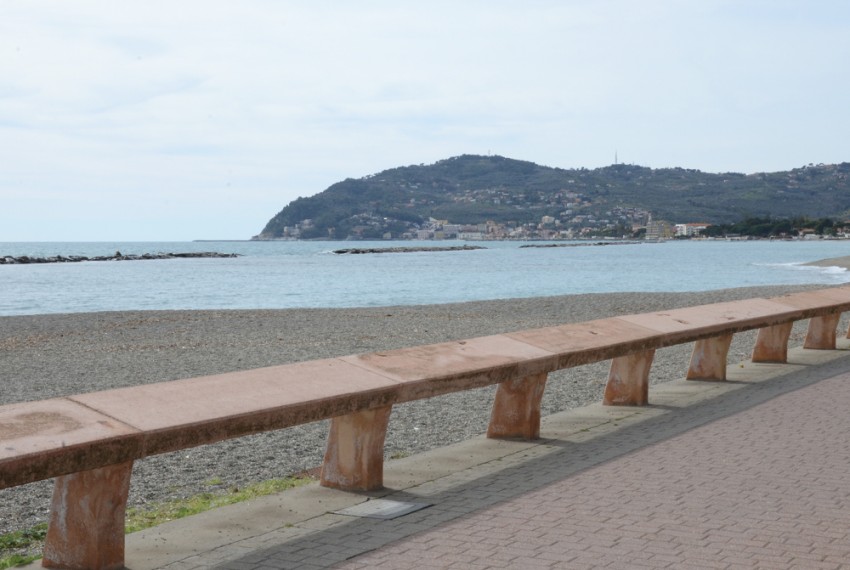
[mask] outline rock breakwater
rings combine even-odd
[[[469,251],[474,250],[487,249],[481,246],[475,246],[466,245],[462,246],[430,247],[402,247],[380,248],[354,248],[335,250],[332,253],[339,254],[360,254],[383,253],[400,253],[423,252],[461,251]]]
[[[0,256],[0,264],[29,264],[62,263],[90,261],[121,261],[154,260],[185,258],[230,258],[239,257],[239,254],[228,253],[208,252],[166,253],[148,253],[137,255],[125,255],[118,251],[113,255],[88,257],[84,256],[64,256],[60,255],[48,257],[16,256]]]
[[[598,246],[623,245],[638,245],[642,243],[637,241],[611,241],[609,242],[574,243],[559,243],[533,244],[521,245],[520,248],[554,248],[575,247]]]

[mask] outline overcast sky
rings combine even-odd
[[[686,0],[360,1],[76,1],[2,0],[0,7],[0,241],[68,241],[246,239],[260,232],[268,220],[294,198],[316,194],[335,182],[409,164],[430,163],[459,154],[496,154],[562,168],[606,166],[618,161],[656,168],[678,166],[712,172],[782,171],[807,164],[850,162],[850,3],[845,0]]]

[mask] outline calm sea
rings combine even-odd
[[[425,304],[597,292],[648,291],[691,291],[744,286],[811,283],[829,285],[850,282],[850,274],[842,269],[807,267],[801,263],[850,254],[850,241],[714,241],[554,248],[521,248],[518,242],[478,242],[487,249],[474,251],[351,255],[332,254],[335,248],[458,245],[466,242],[262,242],[0,243],[0,256],[104,255],[202,251],[242,254],[240,258],[71,263],[35,265],[0,265],[0,316],[30,314],[130,310],[356,307]]]

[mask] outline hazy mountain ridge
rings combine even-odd
[[[843,217],[850,212],[850,162],[836,165],[810,165],[788,171],[769,173],[707,173],[692,169],[672,168],[653,169],[636,165],[620,164],[594,169],[559,169],[498,156],[463,155],[431,164],[398,167],[358,179],[346,179],[313,196],[294,200],[273,217],[256,239],[325,239],[410,237],[432,218],[463,226],[493,222],[515,226],[548,223],[558,229],[592,227],[610,230],[614,233],[639,223],[651,214],[653,218],[679,223],[694,222],[727,223],[740,220],[743,216],[798,217]]]

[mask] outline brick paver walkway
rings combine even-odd
[[[375,568],[850,568],[850,375],[846,362],[815,367],[789,378],[775,379],[724,394],[697,405],[670,409],[628,427],[588,439],[554,440],[498,461],[431,482],[388,498],[432,502],[433,507],[389,521],[328,515],[324,522],[269,533],[264,537],[220,549],[220,567],[235,570],[285,568],[337,568],[345,570]],[[187,559],[178,568],[210,566],[209,554],[193,567]]]
[[[709,424],[453,522],[354,559],[339,568],[561,568],[570,567],[653,568],[850,568],[850,375],[842,375],[784,395],[746,411]]]

